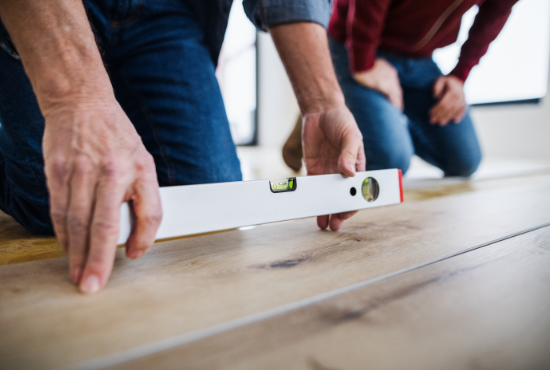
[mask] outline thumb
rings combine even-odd
[[[433,88],[434,92],[434,96],[436,99],[440,99],[442,96],[444,92],[446,84],[446,80],[444,78],[440,77],[435,83]]]
[[[341,174],[345,176],[352,177],[355,175],[356,169],[356,164],[358,160],[358,154],[360,153],[360,149],[362,149],[362,139],[360,134],[356,135],[353,133],[347,133],[343,139],[340,154],[338,161],[338,169]]]

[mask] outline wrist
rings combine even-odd
[[[33,63],[24,63],[30,65],[27,70],[41,109],[45,110],[51,107],[67,101],[82,100],[93,98],[95,96],[114,96],[113,90],[107,73],[98,54],[97,56],[76,55],[65,50],[62,58],[58,58],[53,60],[49,60],[48,67],[42,67],[46,64],[41,61]]]
[[[68,95],[56,98],[49,97],[45,104],[40,106],[43,117],[44,115],[46,127],[59,124],[64,125],[66,124],[73,125],[72,119],[64,120],[59,119],[60,116],[69,117],[83,113],[88,114],[87,112],[112,112],[120,108],[113,94],[98,92],[93,93],[81,93]]]
[[[448,75],[447,77],[455,81],[462,86],[464,86],[465,81],[464,81],[458,77],[453,75]]]
[[[305,116],[309,114],[326,112],[333,109],[345,107],[345,101],[342,93],[338,94],[331,94],[316,96],[309,97],[299,104],[302,115]]]

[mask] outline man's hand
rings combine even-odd
[[[345,105],[343,94],[337,81],[331,61],[325,28],[315,23],[304,22],[280,25],[269,29],[291,82],[303,116],[302,144],[308,175],[339,173],[345,176],[354,176],[356,170],[365,170],[365,158],[361,134],[353,117]],[[352,216],[356,212],[349,212],[318,217],[318,226],[325,230],[330,224],[331,230],[338,230],[344,220]]]
[[[403,111],[403,92],[399,80],[397,70],[388,62],[385,59],[377,58],[372,68],[367,71],[354,73],[353,78],[362,85],[379,91],[385,95],[396,108]]]
[[[137,221],[126,244],[126,255],[131,258],[139,258],[154,241],[162,213],[157,179],[153,158],[146,150],[132,124],[113,98],[98,100],[96,96],[64,102],[43,111],[46,122],[43,145],[47,183],[50,196],[50,207],[52,219],[59,243],[69,255],[71,279],[86,293],[95,293],[104,287],[112,269],[119,229],[120,205],[126,201],[131,201]]]
[[[308,175],[339,173],[351,177],[355,175],[355,171],[365,171],[366,162],[361,133],[347,107],[341,106],[322,112],[306,114],[303,119],[302,141],[303,153]],[[339,230],[344,220],[348,219],[356,213],[356,211],[330,215],[319,216],[316,221],[321,229],[325,229],[330,225],[331,230],[335,231]]]
[[[82,2],[71,0],[41,1],[32,0],[0,1],[0,16],[15,44],[32,85],[45,121],[43,148],[47,185],[50,196],[50,210],[55,232],[62,247],[69,255],[71,276],[83,292],[94,293],[104,288],[112,269],[118,236],[120,206],[125,201],[130,201],[137,221],[126,244],[126,253],[131,258],[139,258],[153,242],[161,217],[161,205],[154,161],[143,145],[135,129],[116,101],[114,93],[97,47]]]
[[[466,103],[463,88],[465,83],[453,75],[441,76],[436,82],[433,88],[434,97],[439,101],[429,112],[431,124],[437,124],[441,126],[444,126],[451,121],[458,123],[463,119],[466,112]]]

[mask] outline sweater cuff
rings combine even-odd
[[[330,0],[244,0],[243,5],[248,18],[252,21],[257,28],[266,31],[270,28],[281,24],[301,22],[310,22],[317,23],[327,28],[331,13],[331,9]]]
[[[448,74],[456,77],[459,79],[463,82],[465,82],[469,75],[474,65],[470,65],[466,63],[459,61],[455,67],[455,68]]]
[[[352,73],[364,72],[372,68],[374,64],[376,57],[376,49],[362,45],[358,45],[356,46],[352,45],[351,47],[348,47],[348,52],[350,64],[350,69]]]

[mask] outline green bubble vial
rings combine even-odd
[[[373,177],[368,177],[363,181],[362,186],[362,194],[365,200],[369,202],[373,202],[374,201],[378,198],[379,194],[379,185],[376,179],[372,178]]]
[[[295,177],[291,177],[293,178],[289,178],[281,180],[270,181],[270,190],[274,193],[278,193],[295,191],[297,187],[297,182]]]

